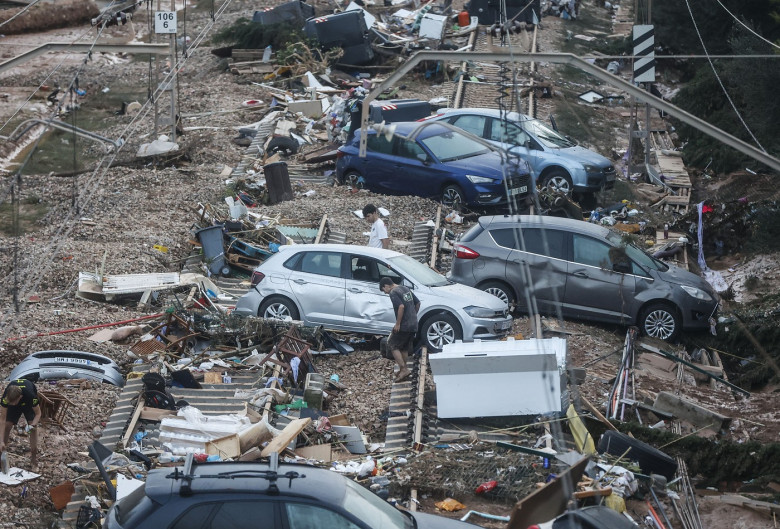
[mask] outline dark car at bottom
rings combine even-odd
[[[257,462],[216,462],[193,464],[191,456],[183,467],[153,469],[148,472],[146,483],[115,503],[109,511],[103,524],[104,529],[405,529],[474,529],[474,525],[430,514],[402,511],[359,484],[331,470],[306,465]]]

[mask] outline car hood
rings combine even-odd
[[[430,291],[435,295],[449,300],[449,304],[453,306],[457,303],[462,303],[462,306],[477,306],[497,311],[505,310],[508,306],[497,297],[493,295],[472,287],[456,283],[452,283],[442,286],[430,287]],[[452,300],[459,300],[456,302]]]
[[[408,511],[409,513],[415,520],[417,529],[458,529],[477,528],[478,526],[455,519],[453,519],[426,513],[412,512]]]
[[[503,172],[501,167],[500,156],[496,153],[492,151],[490,152],[458,160],[449,161],[444,163],[445,166],[461,169],[469,174],[481,176],[485,176],[497,179],[503,179]],[[509,167],[513,171],[517,170],[516,163]]]
[[[611,161],[602,155],[580,146],[571,147],[556,149],[551,149],[547,152],[556,153],[559,155],[572,158],[581,163],[588,163],[603,168],[613,165]]]
[[[679,285],[692,286],[706,291],[712,294],[714,291],[707,281],[701,277],[691,272],[670,264],[669,269],[665,271],[655,271],[660,280]]]

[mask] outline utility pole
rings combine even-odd
[[[171,0],[171,11],[174,15],[174,31],[170,36],[171,70],[171,77],[169,86],[171,95],[171,123],[172,127],[171,132],[171,141],[175,143],[176,139],[177,118],[176,111],[176,95],[178,75],[178,59],[176,51],[176,16],[175,18],[176,10],[175,0]]]
[[[161,0],[157,0],[157,10],[154,14],[154,25],[155,35],[164,34],[168,34],[170,39],[170,71],[167,77],[168,81],[160,85],[159,78],[160,67],[158,62],[155,72],[156,77],[155,82],[156,88],[155,93],[159,96],[154,98],[155,112],[155,136],[157,136],[159,115],[158,108],[158,99],[162,92],[166,91],[170,91],[171,104],[170,109],[171,135],[170,138],[174,143],[176,139],[177,116],[176,114],[176,93],[178,72],[176,47],[177,19],[175,0],[171,0],[171,11],[161,11]]]
[[[651,9],[652,0],[635,0],[635,11],[634,15],[635,23],[632,29],[633,57],[633,81],[637,84],[644,84],[645,89],[649,92],[655,79],[654,40],[654,28],[652,24]],[[647,173],[650,179],[650,172],[648,168],[650,163],[651,143],[650,118],[650,105],[645,103],[645,125],[642,131],[634,130],[637,112],[632,112],[631,140],[638,138],[644,138],[644,166],[643,171]],[[632,152],[629,146],[629,170],[631,170],[631,164]],[[636,106],[635,100],[632,105],[635,110]]]

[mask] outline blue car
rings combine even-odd
[[[577,145],[569,139],[540,121],[523,114],[509,112],[502,116],[499,110],[482,108],[465,108],[461,109],[441,109],[436,114],[421,121],[445,122],[456,126],[489,142],[498,148],[505,149],[528,162],[532,166],[535,183],[567,194],[576,193],[582,195],[599,193],[614,187],[617,172],[611,161],[600,154]]]
[[[527,163],[520,159],[508,157],[485,141],[446,123],[394,122],[395,132],[391,135],[368,130],[366,157],[360,158],[359,153],[361,132],[357,130],[354,138],[338,149],[336,173],[339,182],[385,194],[414,195],[439,200],[448,207],[463,205],[471,207],[502,206],[511,202],[520,207],[524,205],[533,188]]]

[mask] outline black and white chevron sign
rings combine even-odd
[[[633,42],[634,68],[633,67],[634,82],[640,83],[647,82],[655,82],[654,38],[654,25],[634,25],[632,34]]]

